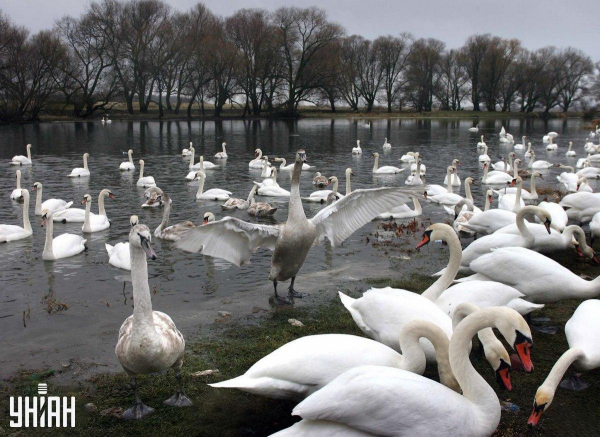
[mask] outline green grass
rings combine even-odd
[[[194,402],[194,407],[180,409],[164,406],[161,402],[175,392],[175,382],[172,374],[143,376],[139,380],[140,395],[146,404],[156,409],[154,414],[139,422],[129,422],[109,415],[103,416],[99,412],[112,408],[128,408],[133,400],[125,373],[97,375],[89,384],[73,388],[50,387],[51,392],[77,396],[77,429],[33,431],[27,435],[74,435],[97,436],[114,435],[149,436],[182,435],[213,436],[264,436],[289,426],[296,420],[290,414],[295,403],[267,399],[234,390],[214,389],[205,384],[241,375],[256,361],[282,345],[301,336],[324,333],[346,333],[363,336],[337,298],[312,307],[278,309],[267,315],[258,323],[250,326],[242,322],[216,326],[201,338],[188,340],[184,367],[186,392]],[[504,412],[496,436],[527,435],[596,435],[600,426],[600,372],[594,371],[583,376],[593,387],[578,393],[559,389],[552,405],[542,418],[541,428],[529,432],[526,424],[537,387],[542,383],[555,361],[568,348],[563,329],[579,301],[567,301],[547,307],[535,316],[547,316],[560,328],[556,336],[533,332],[535,346],[532,352],[535,373],[512,372],[513,393],[498,391],[499,398],[517,404],[521,409],[517,412]],[[22,373],[0,387],[0,412],[8,413],[8,396],[35,392],[36,383],[51,376],[53,370],[36,373]],[[367,282],[374,287],[390,286],[418,291],[424,290],[434,279],[417,272],[400,279],[374,279]],[[496,387],[495,377],[487,363],[473,356],[473,364],[492,386]],[[577,273],[597,271],[588,265],[565,255],[565,263]],[[207,369],[219,369],[219,373],[206,377],[192,377],[192,373]],[[98,407],[97,413],[87,413],[82,406],[90,401]],[[300,319],[306,326],[299,328],[290,326],[288,318]],[[7,414],[0,414],[0,426],[9,431]],[[435,368],[428,368],[426,375],[435,378]],[[477,349],[476,339],[473,350]]]

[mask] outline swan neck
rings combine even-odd
[[[90,226],[90,221],[91,203],[92,203],[91,200],[90,201],[86,201],[85,208],[84,224],[83,227],[85,228]]]
[[[292,175],[288,216],[288,222],[295,219],[298,220],[306,220],[306,216],[303,208],[301,199],[300,194],[300,178],[302,170],[303,162],[297,159],[294,164]]]
[[[485,184],[487,180],[488,171],[489,171],[487,164],[484,168],[484,174],[483,172],[482,182]]]
[[[536,176],[534,175],[531,176],[530,187],[530,192],[532,195],[536,195],[537,194],[536,185]]]
[[[422,211],[422,208],[418,198],[417,198],[413,196],[413,204],[415,212],[421,215]]]
[[[334,193],[338,193],[339,183],[338,179],[336,179],[338,178],[334,179],[333,190]]]
[[[17,182],[16,187],[17,189],[21,189],[21,173],[19,170],[16,174]]]
[[[53,254],[53,218],[51,213],[49,213],[47,218],[46,221],[46,232],[44,250],[43,252],[51,254]]]
[[[29,143],[27,146],[27,156],[28,160],[32,161],[31,160],[31,146]]]
[[[144,161],[140,162],[140,172],[139,179],[143,179],[144,175]],[[193,157],[193,152],[192,154],[192,159]]]
[[[453,173],[452,169],[448,168],[447,171],[447,178],[446,176],[447,184],[447,192],[449,193],[453,193],[452,182],[452,177]]]
[[[351,176],[349,172],[346,176],[346,185],[345,189],[346,193],[345,194],[346,196],[350,194],[351,192]]]
[[[377,154],[374,159],[373,172],[376,172],[378,168],[379,157]]]
[[[106,216],[105,205],[104,201],[105,195],[104,191],[101,191],[98,197],[98,203],[99,215]]]
[[[170,199],[167,199],[165,203],[162,220],[159,226],[159,228],[161,231],[165,229],[168,225],[169,221],[171,208],[171,204]]]
[[[515,202],[513,208],[513,212],[518,210],[520,205],[520,201],[522,192],[522,181],[520,181],[517,185],[517,189],[515,198]]]
[[[527,213],[534,212],[530,207],[524,207],[517,213],[516,220],[516,225],[522,236],[530,245],[535,241],[535,238],[525,223],[524,218]],[[520,193],[518,188],[517,195],[518,200]]]
[[[87,155],[84,155],[83,158],[83,168],[86,170],[88,170],[88,168]]]
[[[24,228],[27,232],[31,232],[32,230],[29,217],[29,202],[30,200],[29,195],[27,191],[25,191],[24,199],[23,216],[23,222]]]
[[[473,199],[470,186],[471,184],[467,181],[465,181],[465,195],[467,199],[471,201],[471,203],[473,203]]]
[[[486,192],[485,198],[484,211],[488,211],[490,208],[490,204],[489,197]]]
[[[35,210],[35,214],[37,215],[41,215],[42,213],[42,191],[43,189],[41,185],[37,189],[36,195]]]
[[[133,319],[133,331],[137,333],[143,333],[149,331],[154,331],[154,326],[152,305],[148,281],[148,274],[146,256],[144,250],[136,245],[130,244],[131,275],[132,279],[133,297],[134,304]]]
[[[249,193],[247,200],[247,203],[250,204],[254,198],[256,191],[257,187],[255,184]]]
[[[201,175],[200,176],[198,189],[196,195],[197,198],[201,196],[203,193],[205,178],[205,176]]]
[[[447,242],[450,254],[448,264],[442,275],[438,279],[438,280],[422,293],[423,296],[434,302],[438,299],[443,292],[451,285],[457,274],[461,264],[462,256],[462,247],[456,234],[445,229],[439,231],[442,235],[442,239]]]
[[[189,169],[193,169],[194,165],[195,157],[195,149],[193,148],[191,148],[191,153],[190,160]]]
[[[541,387],[544,387],[550,390],[552,394],[554,394],[564,375],[570,366],[579,359],[584,357],[585,353],[579,348],[570,348],[557,360]]]
[[[128,155],[129,161],[130,164],[134,164],[133,163],[132,151],[128,151]]]

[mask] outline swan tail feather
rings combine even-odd
[[[224,381],[207,385],[216,388],[234,388],[245,392],[277,399],[291,399],[301,400],[315,390],[317,386],[314,387],[274,378],[264,377],[253,378],[246,375],[241,376]]]
[[[354,308],[354,304],[357,300],[345,294],[340,291],[338,291],[340,298],[342,303],[350,313],[357,326],[364,332],[368,335],[373,337],[375,334],[372,329],[367,326],[358,310]]]
[[[65,204],[65,208],[63,209],[67,209],[69,208],[73,205],[73,201],[71,201]]]
[[[115,246],[110,245],[106,243],[105,242],[105,247],[107,252],[109,256],[109,258],[112,254],[114,247]],[[85,243],[85,239],[83,243],[84,245]]]
[[[460,283],[471,281],[491,281],[491,279],[484,275],[477,273],[457,280],[455,280],[455,282]]]
[[[517,298],[508,303],[506,306],[515,310],[522,315],[526,315],[536,310],[538,310],[544,307],[544,304],[536,304],[525,300],[521,298]]]

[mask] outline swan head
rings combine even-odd
[[[316,172],[314,176],[314,178],[317,178],[322,176],[320,172]]]
[[[489,344],[484,347],[484,353],[487,361],[492,364],[495,372],[497,381],[500,388],[512,391],[512,384],[510,376],[510,373],[512,369],[510,365],[510,356],[500,341],[496,339],[496,341]]]
[[[536,426],[541,418],[542,414],[551,404],[553,400],[555,391],[552,388],[545,385],[541,385],[538,389],[535,396],[533,405],[533,409],[531,414],[528,420],[528,425],[532,427]]]
[[[205,173],[201,171],[199,171],[195,173],[195,176],[193,180],[197,180],[198,179],[204,181],[206,177]]]
[[[296,156],[296,161],[307,162],[306,153],[304,149],[301,149],[297,151]]]
[[[461,163],[459,159],[455,159],[452,161],[452,165],[455,167],[457,167],[461,165]]]
[[[143,249],[147,256],[153,260],[157,259],[156,253],[154,251],[151,246],[151,234],[149,229],[146,225],[140,224],[136,224],[131,230],[129,234],[129,239],[130,245]]]
[[[203,219],[202,226],[203,226],[211,222],[213,222],[215,221],[215,217],[213,213],[210,212],[206,212],[203,217]]]
[[[333,183],[338,182],[338,178],[336,176],[332,176],[328,178],[327,185],[328,186]]]
[[[133,154],[133,150],[131,149],[129,149],[128,152],[129,155]]]
[[[50,210],[46,209],[45,208],[42,212],[42,217],[41,226],[43,227],[46,225],[47,221],[52,219],[52,214]]]
[[[515,159],[513,165],[516,167],[518,167],[521,162],[521,160],[519,159]]]
[[[418,249],[432,241],[440,240],[447,241],[449,237],[452,238],[455,234],[454,230],[449,225],[442,223],[434,223],[427,228],[424,233],[421,242],[415,247]]]
[[[428,195],[427,191],[424,191],[423,194],[425,200],[428,200]]]
[[[111,190],[107,189],[103,189],[101,193],[104,196],[108,196],[110,199],[115,200],[115,196],[112,192]]]
[[[137,215],[132,215],[130,218],[130,224],[132,227],[138,224],[139,223],[139,219]]]
[[[359,148],[360,146],[360,140],[357,140],[356,143]]]
[[[345,172],[347,178],[349,176],[354,176],[354,174],[352,170],[352,168],[347,168]]]
[[[142,159],[139,160],[139,165],[144,165],[144,160]]]
[[[486,193],[487,198],[490,204],[490,206],[493,202],[493,190],[489,189],[488,189]]]
[[[531,177],[534,178],[539,178],[543,180],[544,180],[543,176],[540,172],[536,171],[532,173]]]
[[[375,151],[372,155],[372,157],[377,158],[379,157],[379,154],[376,152]]]
[[[33,184],[32,191],[35,191],[42,188],[42,184],[40,182],[36,182]]]
[[[531,355],[530,351],[533,346],[533,342],[531,332],[527,323],[521,315],[513,309],[506,307],[493,307],[494,310],[501,311],[502,315],[495,317],[496,321],[495,325],[504,337],[508,343],[512,345],[519,357],[526,372],[531,373],[534,367],[531,359]]]
[[[476,185],[476,183],[472,177],[467,177],[465,180],[465,184]]]
[[[89,156],[89,152],[88,154],[87,152],[83,154],[84,158],[89,158],[90,154]]]
[[[21,177],[21,170],[17,170],[16,173],[16,177],[19,178]]]
[[[92,198],[90,194],[85,194],[81,202],[82,205],[84,205],[92,202]]]
[[[256,157],[257,157],[261,154],[261,150],[257,148],[256,150],[255,148],[254,155]]]
[[[338,200],[339,200],[339,196],[335,193],[331,192],[333,193],[329,193],[326,200],[326,204],[329,205],[330,205]]]
[[[26,147],[27,150],[30,150],[32,146],[31,144],[27,144]]]
[[[513,158],[517,157],[516,156],[515,152],[510,152],[509,155],[509,157]]]

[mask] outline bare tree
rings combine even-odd
[[[361,91],[359,69],[359,54],[361,37],[355,35],[342,39],[340,49],[339,70],[337,77],[338,88],[341,95],[346,102],[354,111],[358,111],[361,97]]]
[[[440,108],[446,110],[462,110],[461,103],[469,93],[468,78],[464,62],[461,61],[461,53],[455,50],[451,50],[441,56],[439,67],[439,75],[438,100],[440,100]]]
[[[376,45],[371,41],[361,38],[358,47],[358,73],[360,81],[360,88],[362,97],[365,101],[367,106],[365,111],[371,112],[373,108],[376,98],[380,90],[383,79],[383,70],[380,63],[381,55]]]
[[[428,39],[420,39],[414,42],[412,51],[409,57],[407,75],[408,82],[407,89],[407,98],[412,104],[415,110],[419,112],[432,110],[435,96],[439,82],[439,67],[445,46],[444,42],[430,38]]]
[[[469,36],[463,48],[463,61],[464,59],[467,74],[471,83],[471,99],[474,111],[480,111],[481,77],[481,65],[488,49],[492,36],[487,34]]]
[[[387,111],[392,113],[392,105],[396,100],[405,83],[403,76],[407,66],[409,56],[411,52],[411,47],[412,35],[403,32],[399,37],[385,36],[377,38],[374,43],[376,45],[380,55],[380,65],[383,76],[383,81],[382,86],[385,94],[384,98],[387,104]]]
[[[489,41],[487,50],[480,66],[480,75],[481,93],[485,101],[486,109],[491,112],[496,111],[496,106],[499,102],[500,98],[500,85],[506,73],[511,65],[517,58],[521,54],[522,50],[520,42],[514,39],[510,40],[506,40],[499,37],[492,37]]]
[[[573,48],[568,48],[561,54],[565,59],[563,66],[564,70],[562,88],[559,94],[559,104],[564,112],[568,112],[572,105],[583,97],[584,84],[584,80],[588,75],[593,74],[594,66],[590,58],[581,51]]]

